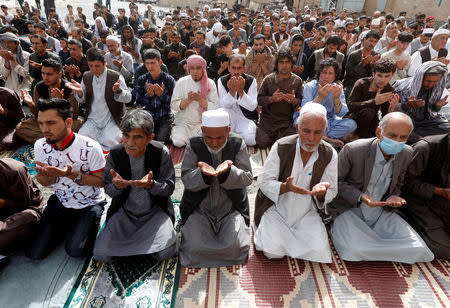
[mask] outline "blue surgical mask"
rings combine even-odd
[[[382,149],[385,153],[389,155],[393,155],[397,154],[402,151],[402,150],[405,146],[405,142],[399,142],[388,138],[384,136],[383,135],[383,139],[380,143],[380,145]]]

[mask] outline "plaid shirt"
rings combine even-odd
[[[175,79],[171,76],[165,72],[161,71],[160,75],[157,80],[153,80],[151,74],[147,72],[147,73],[139,77],[138,80],[136,90],[136,102],[138,106],[143,106],[145,110],[149,112],[155,120],[166,118],[170,118],[173,116],[170,105],[173,92],[175,85]],[[161,96],[152,95],[154,97],[150,97],[146,90],[146,83],[157,84],[161,85],[163,83],[165,88]]]

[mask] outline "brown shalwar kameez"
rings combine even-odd
[[[385,116],[389,111],[389,102],[387,101],[380,105],[375,105],[375,97],[378,92],[370,92],[369,90],[373,77],[366,77],[358,80],[353,87],[353,88],[347,101],[347,105],[349,109],[349,113],[348,117],[356,121],[357,125],[356,133],[358,134],[360,138],[368,138],[375,137],[375,131],[379,123],[378,111],[381,111],[382,116]],[[381,91],[381,93],[391,92],[396,93],[395,89],[392,86],[388,84]]]

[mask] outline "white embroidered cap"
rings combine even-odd
[[[202,117],[202,126],[207,127],[227,127],[230,125],[230,121],[228,112],[221,108],[214,110],[210,110],[203,112]]]

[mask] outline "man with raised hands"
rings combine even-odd
[[[175,173],[169,150],[161,143],[153,140],[155,136],[153,132],[154,125],[152,117],[148,112],[142,109],[136,109],[126,112],[120,124],[120,128],[123,134],[122,143],[112,148],[107,160],[103,179],[106,193],[112,197],[112,202],[107,214],[106,225],[98,237],[94,249],[94,258],[100,261],[108,262],[118,257],[137,255],[149,255],[157,260],[163,260],[174,256],[178,250],[177,234],[174,229],[174,211],[170,197],[175,187]]]
[[[273,145],[258,179],[259,190],[255,201],[254,234],[255,248],[263,252],[267,258],[281,258],[285,256],[304,259],[310,261],[331,263],[332,257],[326,228],[323,220],[326,215],[324,208],[337,194],[337,153],[329,144],[322,140],[327,126],[327,111],[324,106],[310,101],[302,107],[297,122],[297,133],[280,139]]]
[[[181,216],[183,225],[180,252],[180,261],[183,266],[190,267],[215,267],[228,266],[245,263],[250,246],[249,213],[249,206],[246,187],[251,185],[253,177],[246,144],[241,137],[230,132],[230,121],[228,113],[222,109],[205,111],[202,115],[202,136],[191,138],[185,152],[182,165],[182,180],[185,187],[180,207]]]
[[[413,123],[410,117],[404,113],[398,112],[391,112],[382,118],[376,130],[376,137],[357,140],[346,145],[339,153],[338,162],[339,173],[338,178],[338,195],[331,203],[326,206],[326,212],[333,216],[338,216],[334,219],[331,229],[331,234],[334,245],[341,258],[347,261],[387,261],[409,263],[433,261],[434,255],[422,239],[406,221],[397,214],[395,210],[401,207],[407,206],[405,199],[400,197],[406,171],[413,157],[412,148],[405,144],[413,128]]]
[[[75,99],[80,103],[84,103],[86,110],[86,120],[79,132],[82,135],[90,137],[100,143],[106,154],[111,147],[118,144],[123,135],[118,126],[124,113],[125,108],[125,104],[131,102],[131,92],[125,83],[124,77],[117,72],[106,67],[105,57],[99,49],[95,48],[90,48],[86,55],[90,70],[83,75],[81,84],[72,79],[71,83],[66,83],[66,87],[75,92]]]

